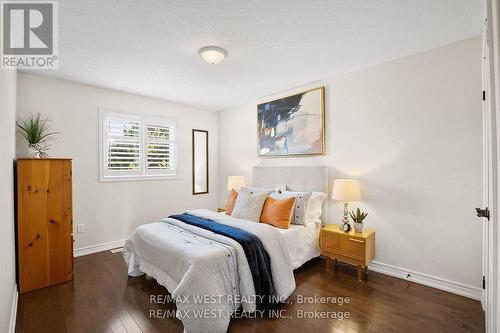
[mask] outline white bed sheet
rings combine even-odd
[[[278,229],[282,235],[291,258],[292,266],[294,270],[298,268],[308,261],[320,255],[319,240],[319,235],[321,227],[321,221],[306,220],[306,226],[300,225],[290,224],[289,229]]]

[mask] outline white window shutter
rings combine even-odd
[[[176,157],[177,153],[176,149],[177,127],[175,122],[163,120],[146,120],[146,174],[151,175],[177,175],[177,165]]]
[[[136,116],[126,115],[100,110],[101,135],[100,140],[100,172],[102,181],[149,179],[177,176],[177,121],[169,118],[147,118]]]

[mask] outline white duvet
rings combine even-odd
[[[290,256],[293,270],[298,268],[308,261],[320,255],[319,240],[319,234],[321,227],[321,220],[307,220],[305,225],[298,225],[290,224],[288,229],[277,229],[282,235]]]
[[[125,244],[123,254],[128,266],[129,275],[139,275],[145,273],[153,277],[168,290],[176,301],[176,305],[185,329],[188,333],[207,332],[226,332],[231,314],[241,305],[244,311],[252,312],[256,310],[253,280],[243,248],[234,240],[194,226],[189,225],[174,219],[167,218],[158,223],[146,224],[137,228]],[[273,283],[277,296],[284,301],[296,289],[291,260],[282,234],[272,226],[222,215],[209,210],[201,209],[189,211],[187,213],[241,229],[251,233],[259,238],[270,258]],[[211,298],[201,298],[208,295]]]

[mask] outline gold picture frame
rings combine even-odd
[[[290,94],[283,97],[275,98],[264,101],[257,104],[257,156],[260,158],[281,158],[319,156],[325,155],[326,149],[325,114],[325,87],[321,86]],[[291,122],[291,114],[296,115],[297,112],[303,112],[303,116],[321,117],[320,123],[313,121],[313,126],[317,126],[321,133],[317,139],[313,141],[303,143],[312,145],[314,149],[309,149],[310,152],[300,150],[292,146],[291,153],[285,142],[286,149],[271,151],[270,147],[276,149],[279,143],[278,140],[287,142],[293,134],[293,125],[283,124],[287,129],[288,133],[279,133],[280,124]],[[319,104],[319,110],[315,110],[311,114],[300,109],[301,105],[298,104],[304,96],[317,92],[318,96],[311,96],[311,98],[318,98]],[[269,153],[262,153],[266,149],[270,149]],[[267,127],[269,123],[277,125]],[[314,147],[319,141],[320,147]],[[283,115],[285,121],[281,120]],[[271,119],[273,117],[278,119]]]

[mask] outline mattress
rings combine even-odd
[[[319,234],[321,227],[321,221],[306,221],[306,226],[300,225],[290,224],[288,229],[278,229],[283,237],[292,262],[292,266],[294,270],[298,268],[311,259],[320,255],[319,242]]]

